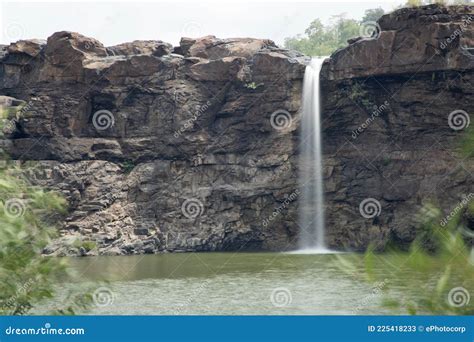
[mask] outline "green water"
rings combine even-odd
[[[349,275],[342,272],[335,261],[335,256],[330,254],[306,255],[279,253],[184,253],[154,255],[75,258],[70,261],[78,276],[83,282],[106,280],[105,286],[111,290],[113,297],[106,298],[106,305],[93,307],[91,314],[165,315],[188,314],[234,315],[269,314],[392,314],[397,313],[380,308],[383,296],[374,286],[367,283],[357,274]],[[387,270],[379,270],[381,275]],[[74,284],[64,284],[65,288]],[[405,291],[402,286],[398,291]]]

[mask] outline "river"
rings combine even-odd
[[[363,279],[362,268],[348,273],[341,270],[336,254],[247,253],[175,253],[169,254],[126,256],[108,256],[77,258],[70,259],[70,263],[81,282],[97,284],[110,291],[111,296],[98,306],[92,308],[91,314],[146,315],[184,315],[195,314],[250,315],[254,314],[271,315],[287,314],[301,315],[394,314],[399,312],[382,308],[384,284],[376,283],[370,284]],[[396,292],[407,294],[402,280],[397,287],[390,287]],[[78,284],[64,283],[63,289],[75,287]],[[374,271],[381,275],[387,274],[386,268]],[[406,277],[413,279],[415,275],[405,274]],[[49,306],[42,306],[46,311]]]

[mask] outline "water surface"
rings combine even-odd
[[[70,259],[81,281],[92,281],[107,280],[106,286],[114,293],[113,302],[106,306],[93,308],[91,314],[163,315],[190,314],[233,315],[238,314],[247,315],[256,314],[271,315],[288,314],[394,314],[380,307],[383,298],[380,289],[369,284],[360,277],[361,273],[347,274],[341,270],[335,260],[335,255],[326,254],[252,253],[185,253],[133,256],[105,256]],[[379,270],[381,275],[387,270]]]

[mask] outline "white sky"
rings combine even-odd
[[[107,46],[139,39],[161,40],[177,45],[182,36],[195,37],[211,34],[220,38],[239,37],[271,38],[278,44],[282,44],[285,37],[292,36],[303,32],[312,20],[319,18],[324,22],[328,22],[332,15],[346,13],[349,18],[361,19],[366,9],[380,7],[388,11],[405,2],[400,0],[370,1],[310,1],[302,2],[280,1],[240,1],[236,2],[224,1],[148,1],[142,2],[134,1],[85,1],[75,2],[53,1],[46,2],[38,1],[10,1],[0,0],[0,18],[1,22],[0,43],[5,44],[21,39],[37,38],[45,39],[54,32],[64,30],[74,31],[97,39]]]

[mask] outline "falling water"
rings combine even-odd
[[[300,159],[300,175],[299,179],[302,196],[300,203],[300,215],[299,219],[300,231],[300,249],[316,253],[327,251],[325,243],[322,167],[321,137],[320,116],[320,93],[319,76],[322,64],[324,59],[319,59],[313,58],[308,66],[306,67],[304,79],[302,105],[302,128],[300,144],[301,148]]]

